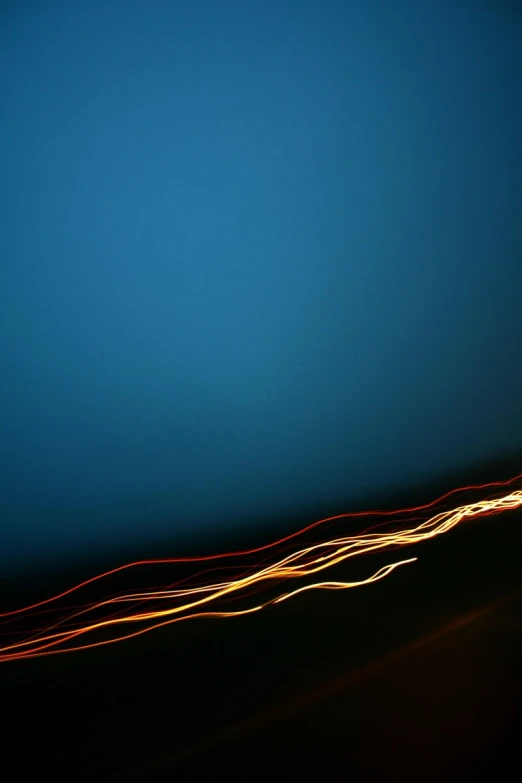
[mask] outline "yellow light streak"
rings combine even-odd
[[[456,494],[512,487],[522,479],[519,475],[509,480],[455,490],[426,505],[395,511],[374,511],[340,515],[322,520],[278,541],[254,549],[193,558],[178,558],[134,563],[111,570],[44,601],[9,612],[0,613],[0,622],[4,630],[5,641],[0,642],[0,662],[4,662],[88,649],[129,639],[166,625],[188,619],[236,617],[253,613],[311,590],[344,590],[371,584],[385,578],[398,568],[418,560],[412,557],[387,564],[365,579],[342,581],[321,579],[322,572],[365,554],[390,551],[426,541],[449,531],[463,521],[502,513],[522,506],[522,490],[515,489],[496,497],[488,497],[435,513],[422,520],[422,514],[446,502]],[[161,589],[131,590],[99,600],[87,602],[74,608],[62,606],[65,598],[106,580],[120,572],[133,568],[167,564],[173,567],[182,563],[198,566],[209,563],[205,569]],[[297,538],[327,533],[329,525],[368,516],[384,520],[361,532],[342,535],[296,546]],[[232,610],[227,605],[233,601],[245,602],[253,596],[259,596],[255,604]],[[302,583],[284,592],[278,586],[295,580]],[[217,580],[211,578],[218,570],[225,571],[226,576]],[[245,565],[242,561],[256,556],[259,561]],[[226,563],[218,568],[212,563],[220,560]],[[234,570],[242,573],[232,576]]]

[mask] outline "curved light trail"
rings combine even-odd
[[[0,662],[4,662],[88,649],[125,640],[175,622],[197,618],[229,618],[254,613],[270,605],[277,604],[311,590],[340,590],[367,585],[385,578],[397,568],[416,561],[417,557],[402,558],[381,567],[368,577],[352,581],[325,578],[325,572],[362,555],[396,550],[426,541],[449,531],[464,521],[506,512],[522,506],[522,490],[515,487],[522,479],[522,475],[506,481],[457,489],[428,504],[396,511],[371,511],[340,515],[322,520],[270,544],[248,550],[199,557],[141,561],[105,572],[51,598],[13,611],[0,613]],[[151,568],[155,566],[192,567],[192,573],[162,588],[131,589],[70,607],[64,603],[95,587],[99,590],[117,574],[127,571],[130,578],[137,568]],[[334,536],[331,528],[364,517],[380,520],[362,532]],[[489,496],[432,513],[456,496],[479,492],[483,494],[487,489]]]

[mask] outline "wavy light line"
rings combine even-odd
[[[360,512],[327,518],[270,544],[248,550],[198,557],[135,562],[103,573],[53,597],[14,611],[1,613],[6,639],[0,646],[0,662],[10,661],[93,648],[135,637],[168,624],[198,617],[235,617],[245,615],[284,601],[310,590],[342,590],[369,584],[383,579],[399,567],[417,560],[415,556],[385,565],[369,577],[355,581],[315,580],[316,575],[361,555],[396,549],[422,542],[447,532],[463,521],[505,512],[522,506],[522,490],[515,489],[499,497],[491,497],[440,511],[419,522],[419,515],[443,503],[456,494],[510,487],[522,479],[522,475],[509,480],[455,490],[428,504],[397,511]],[[162,589],[132,590],[100,600],[93,600],[75,608],[63,607],[63,599],[130,568],[169,565],[213,563],[220,560],[226,561],[219,569],[211,564],[206,571],[196,573]],[[312,542],[283,554],[296,539],[326,532],[329,523],[369,516],[384,520],[362,532]],[[296,580],[305,583],[281,593],[279,584]],[[264,562],[244,563],[245,559],[264,553]],[[245,605],[251,596],[266,595],[253,606]],[[242,602],[242,607],[232,611],[228,606],[233,600]],[[209,578],[220,569],[226,576],[216,581]],[[396,519],[402,519],[400,528],[390,529]],[[409,525],[405,524],[403,517],[409,517]],[[230,573],[240,570],[240,575]]]

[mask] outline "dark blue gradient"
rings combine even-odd
[[[0,566],[21,568],[112,550],[163,538],[191,540],[203,552],[209,536],[320,507],[342,510],[377,491],[406,486],[522,448],[522,87],[522,25],[506,4],[430,0],[390,2],[113,2],[10,3],[0,12],[1,154],[1,411]]]

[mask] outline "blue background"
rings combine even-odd
[[[264,525],[311,508],[346,509],[376,491],[404,487],[522,448],[522,155],[522,24],[508,3],[398,0],[394,2],[90,2],[6,3],[0,13],[1,168],[0,393],[0,566],[22,569],[110,551],[117,561],[125,547],[161,540],[190,541],[202,552],[215,533]]]

